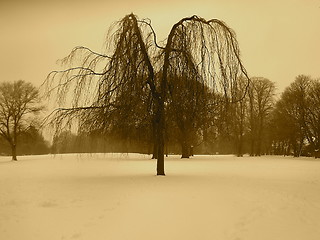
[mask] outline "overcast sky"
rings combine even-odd
[[[243,61],[250,76],[258,76],[265,77],[276,83],[280,92],[291,83],[298,74],[305,74],[314,77],[320,77],[320,0],[271,0],[267,1],[251,0],[194,0],[190,1],[176,0],[160,0],[156,1],[138,0],[54,0],[50,1],[42,0],[0,0],[0,81],[12,81],[20,79],[32,82],[37,86],[41,84],[49,72],[60,68],[55,61],[59,59],[65,57],[73,47],[83,45],[100,52],[109,26],[115,21],[132,12],[136,14],[141,18],[150,18],[158,35],[158,39],[164,39],[175,22],[184,17],[196,14],[206,19],[217,18],[224,21],[236,32],[240,46]]]

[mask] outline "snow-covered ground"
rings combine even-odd
[[[91,240],[158,240],[201,240],[320,240],[320,161],[310,158],[295,159],[290,157],[250,157],[238,158],[231,156],[196,156],[190,159],[182,160],[177,155],[166,158],[166,177],[155,177],[155,161],[146,155],[132,154],[111,154],[71,155],[59,156],[30,156],[20,157],[20,161],[12,162],[9,157],[0,157],[0,240],[72,240],[76,239]]]

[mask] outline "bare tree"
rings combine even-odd
[[[246,97],[231,105],[230,108],[231,117],[230,115],[229,118],[231,122],[232,127],[231,128],[233,140],[235,144],[235,151],[238,157],[242,157],[243,156],[244,146],[244,137],[247,129],[246,128],[247,123],[246,120],[248,108],[248,97]],[[240,78],[238,84],[238,89],[235,89],[234,96],[234,97],[238,98],[242,95],[245,90],[247,83],[246,79],[242,78]],[[250,90],[250,85],[249,88]]]
[[[6,82],[0,83],[0,135],[10,144],[12,151],[12,160],[17,160],[17,156],[16,149],[19,135],[26,130],[27,127],[31,125],[28,124],[28,115],[37,114],[42,108],[39,104],[39,94],[37,89],[30,83],[20,80],[12,83]]]
[[[251,146],[250,155],[254,155],[259,156],[261,155],[262,142],[266,126],[267,118],[271,111],[273,107],[274,103],[275,87],[274,83],[269,80],[265,78],[252,78],[251,81],[248,92],[249,102],[249,118],[250,138]]]
[[[169,94],[167,102],[168,102],[167,106],[168,118],[170,120],[174,123],[171,127],[177,129],[176,133],[174,137],[177,139],[181,146],[182,158],[189,158],[192,154],[192,146],[198,145],[197,140],[200,131],[205,123],[204,119],[208,113],[207,110],[208,101],[207,97],[208,93],[208,88],[197,81],[192,79],[185,79],[177,77],[171,80],[169,86]],[[171,133],[172,129],[169,130]]]
[[[298,140],[299,131],[298,127],[290,116],[286,113],[284,101],[281,99],[275,103],[275,108],[272,112],[271,117],[271,127],[272,131],[270,131],[272,140],[272,145],[273,153],[277,155],[290,155],[290,148],[297,138]]]
[[[310,90],[308,98],[309,98],[308,117],[307,121],[308,120],[310,127],[310,131],[313,137],[312,139],[311,137],[311,144],[313,145],[314,151],[319,151],[320,147],[320,95],[320,79],[317,79],[312,81]]]
[[[319,80],[312,79],[311,76],[299,75],[291,85],[287,88],[285,90],[277,104],[276,112],[278,116],[278,120],[275,124],[281,124],[285,118],[286,119],[283,125],[285,125],[288,133],[286,135],[283,129],[279,131],[279,135],[287,141],[287,149],[293,149],[294,156],[300,156],[305,149],[305,154],[312,155],[315,150],[319,149],[320,121],[320,114],[319,110],[320,98],[320,84]]]
[[[140,89],[150,93],[152,97],[155,134],[157,149],[157,175],[165,175],[164,164],[165,103],[167,99],[168,85],[173,78],[184,76],[194,79],[213,89],[224,94],[226,101],[231,101],[232,92],[239,76],[243,75],[248,78],[240,59],[240,53],[234,32],[222,21],[214,19],[208,21],[197,16],[183,18],[172,27],[164,46],[159,46],[154,30],[149,19],[140,20],[133,14],[125,16],[110,29],[105,53],[101,54],[84,47],[76,47],[62,62],[68,65],[68,69],[50,73],[46,81],[49,93],[55,92],[58,97],[57,101],[60,105],[50,117],[52,122],[57,129],[72,125],[72,122],[89,118],[93,115],[97,116],[91,124],[91,128],[104,127],[115,110],[124,111],[119,102],[119,98],[125,90]],[[78,66],[71,65],[77,63],[77,59],[81,59]],[[69,99],[71,91],[74,95]]]
[[[313,150],[314,151],[318,151],[319,153],[320,145],[320,79],[316,79],[311,81],[309,93],[307,97],[308,99],[307,115],[306,120],[308,127],[309,125],[309,129],[308,133],[310,134],[309,141],[312,146]]]
[[[282,126],[282,130],[280,127],[280,135],[286,138],[286,146],[287,152],[290,152],[290,149],[293,149],[294,156],[299,157],[301,154],[306,141],[312,144],[314,137],[310,129],[310,125],[308,120],[311,108],[310,103],[314,100],[310,98],[310,89],[312,84],[312,80],[309,76],[299,75],[295,80],[290,86],[286,88],[282,94],[280,99],[277,103],[276,108],[276,112],[278,121],[277,123]]]

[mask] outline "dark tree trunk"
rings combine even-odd
[[[239,157],[243,157],[242,149],[243,147],[243,136],[241,135],[240,134],[239,139],[237,153],[238,158]]]
[[[17,161],[16,146],[16,144],[12,144],[11,146],[12,152],[12,159],[13,161]]]
[[[255,150],[255,156],[261,156],[261,141],[258,137],[256,149]]]
[[[239,111],[240,109],[239,118],[239,131],[238,135],[237,154],[238,157],[243,157],[243,140],[244,130],[244,126],[245,110],[243,101],[240,101],[239,104]]]
[[[253,137],[251,137],[251,141],[250,152],[250,156],[254,156],[254,150],[255,152],[254,146],[255,146]]]
[[[161,176],[165,176],[164,165],[164,148],[163,144],[160,144],[158,148],[158,152],[157,167],[157,173],[158,177],[159,175]]]
[[[257,135],[256,144],[255,155],[257,156],[261,156],[262,140],[263,123],[263,120],[261,119],[259,121],[259,123],[257,131]],[[263,118],[261,116],[260,116],[260,118]]]
[[[299,150],[298,143],[295,141],[293,144],[294,157],[299,157]]]
[[[261,156],[261,129],[258,129],[257,131],[257,135],[255,143],[255,151],[254,149],[255,156]]]
[[[152,159],[157,159],[158,157],[158,144],[157,131],[158,133],[157,121],[156,116],[153,116],[152,123],[152,134],[153,146]]]
[[[181,158],[189,158],[190,156],[190,151],[189,153],[190,146],[186,143],[188,142],[184,141],[181,143],[182,150],[182,154]]]
[[[238,140],[237,153],[238,158],[239,157],[243,157],[243,121],[241,116],[239,134]]]
[[[156,119],[157,125],[156,123],[157,128],[156,132],[157,140],[157,148],[158,152],[157,157],[157,175],[165,176],[164,165],[164,145],[165,125],[164,106],[164,102],[160,100],[158,103],[158,107]]]

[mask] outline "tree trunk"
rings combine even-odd
[[[242,115],[240,121],[239,134],[238,141],[237,152],[237,156],[239,157],[243,157],[243,151],[242,153],[243,149],[243,127],[244,129],[243,124],[243,118]]]
[[[156,116],[153,116],[152,123],[152,130],[153,146],[153,150],[152,155],[153,153],[152,159],[157,159],[158,157],[158,144],[157,131],[158,133],[157,121]]]
[[[257,134],[255,144],[255,151],[254,149],[255,156],[261,156],[261,149],[262,141],[261,130],[260,125],[258,131],[257,129]]]
[[[293,144],[294,157],[299,157],[299,149],[297,141],[296,140]]]
[[[259,123],[257,131],[257,135],[256,144],[255,155],[257,156],[261,156],[262,141],[263,129],[263,121],[262,116],[260,116]]]
[[[12,159],[13,161],[17,161],[16,146],[16,144],[12,144],[11,146],[12,152]]]
[[[164,145],[165,125],[164,106],[164,102],[160,100],[158,103],[158,107],[157,122],[156,127],[157,125],[157,135],[156,133],[157,139],[157,148],[158,152],[157,157],[157,175],[164,176],[165,176],[164,165]]]
[[[203,136],[204,150],[204,154],[209,154],[208,147],[208,136],[207,129],[206,126],[203,130]]]
[[[250,150],[250,156],[254,156],[254,150],[255,152],[254,145],[255,147],[253,136],[251,136],[251,140],[249,141],[251,141]]]
[[[255,151],[255,156],[261,156],[261,142],[260,137],[259,137],[256,144],[257,144]]]
[[[182,150],[182,154],[181,158],[189,158],[190,156],[190,155],[189,151],[190,147],[187,143],[188,142],[184,141],[181,143]]]
[[[159,175],[161,176],[165,176],[164,165],[164,145],[162,144],[160,144],[158,148],[158,152],[157,167],[157,173],[158,177]]]
[[[237,156],[239,157],[243,157],[242,149],[243,147],[243,138],[242,133],[239,137],[238,147],[237,152]]]

